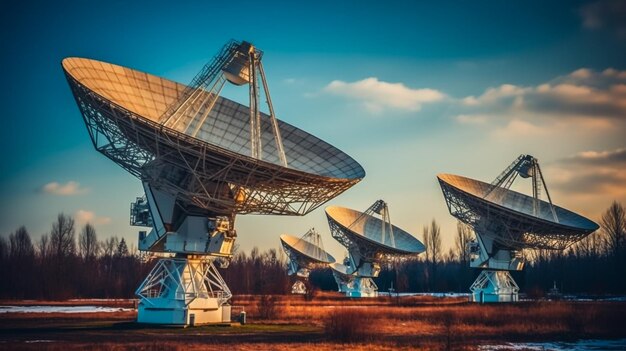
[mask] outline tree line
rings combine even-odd
[[[99,241],[94,227],[88,223],[78,229],[72,217],[61,213],[52,225],[50,231],[34,243],[23,225],[7,237],[0,237],[0,298],[27,299],[108,298],[132,298],[135,290],[156,262],[155,257],[128,247],[124,239],[113,236]],[[563,251],[533,250],[524,253],[529,263],[524,271],[511,273],[523,292],[537,296],[542,295],[555,284],[564,293],[613,294],[626,294],[626,212],[622,204],[615,202],[603,213],[598,231]],[[467,246],[474,236],[470,228],[459,222],[455,234],[455,245],[445,253],[442,244],[442,232],[434,218],[429,225],[424,226],[421,239],[427,251],[414,259],[395,261],[385,265],[379,277],[375,279],[380,291],[394,290],[400,292],[466,292],[480,271],[470,268]],[[287,259],[282,250],[272,249],[262,252],[256,247],[248,253],[236,249],[227,269],[219,269],[233,294],[281,294],[289,292],[294,279],[286,275]],[[310,277],[311,285],[316,289],[337,290],[331,270],[327,268],[313,271]]]

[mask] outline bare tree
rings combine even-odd
[[[9,255],[9,245],[7,241],[4,237],[0,236],[0,262],[3,262],[8,259]]]
[[[95,258],[99,254],[100,248],[97,240],[96,231],[94,227],[90,223],[86,223],[79,235],[79,249],[80,253],[84,260],[91,260]]]
[[[433,218],[429,229],[428,225],[423,227],[423,239],[426,250],[426,261],[428,269],[427,275],[427,279],[430,283],[431,288],[434,284],[437,264],[441,261],[442,255],[442,248],[440,227]]]
[[[456,254],[460,262],[465,265],[469,260],[469,256],[468,245],[472,240],[472,232],[471,228],[467,225],[461,222],[457,222],[457,235],[455,241]]]
[[[115,255],[118,257],[127,257],[129,254],[128,248],[124,238],[122,238],[119,242],[117,246]]]
[[[16,232],[9,235],[9,253],[12,259],[16,260],[31,259],[34,257],[34,248],[32,242],[28,233],[25,227],[21,225]]]
[[[606,236],[606,243],[608,251],[607,253],[615,258],[619,259],[626,247],[626,212],[621,204],[615,201],[612,204],[602,216],[601,223],[600,223],[602,230]]]
[[[425,225],[424,227],[423,225],[422,240],[425,247],[425,261],[428,263],[432,261],[431,259],[430,240],[429,229],[428,225]]]
[[[39,243],[38,241],[37,246],[37,251],[40,258],[44,260],[49,256],[50,252],[49,238],[47,234],[45,234],[40,237]]]
[[[435,265],[441,260],[442,253],[442,249],[441,234],[440,227],[433,218],[429,232],[429,239],[431,254],[432,264]]]
[[[584,258],[597,257],[603,254],[604,244],[600,232],[596,232],[592,234],[587,236],[575,244],[569,249],[576,257],[580,258]]]
[[[118,238],[115,236],[107,238],[102,244],[102,252],[105,257],[112,257],[114,254],[119,242]]]
[[[71,216],[67,216],[62,213],[60,213],[57,218],[57,222],[53,223],[50,240],[51,250],[56,257],[66,257],[76,252],[75,235],[75,224],[74,220]]]

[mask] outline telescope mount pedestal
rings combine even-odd
[[[481,303],[514,302],[518,302],[518,294],[519,288],[508,271],[482,270],[481,272],[470,288],[471,292],[471,301]]]
[[[231,321],[231,308],[229,301],[232,295],[226,284],[214,265],[215,258],[204,256],[186,256],[188,257],[166,258],[160,259],[135,293],[140,297],[137,322],[144,323],[177,326],[185,327],[204,324],[227,323]]]
[[[344,293],[348,297],[353,297],[357,298],[362,297],[378,297],[378,288],[377,286],[371,277],[365,277],[352,274],[343,274],[333,270],[333,275],[338,286],[338,291]]]
[[[471,301],[481,303],[516,302],[518,298],[519,287],[515,282],[509,271],[519,271],[523,269],[525,261],[520,251],[510,249],[499,244],[494,240],[495,236],[476,230],[476,235],[477,241],[468,242],[468,250],[470,254],[470,267],[483,269],[470,288],[471,292]]]

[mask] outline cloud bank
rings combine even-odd
[[[338,80],[333,81],[324,88],[324,92],[358,101],[369,111],[373,113],[380,113],[389,109],[412,112],[419,111],[424,104],[442,101],[446,95],[435,89],[416,89],[410,88],[402,83],[392,83],[381,81],[374,77],[370,77],[359,81],[349,82]]]
[[[509,84],[488,88],[482,94],[475,96],[468,96],[457,100],[459,113],[456,118],[457,122],[463,124],[488,124],[493,127],[492,135],[496,137],[515,137],[544,136],[560,134],[613,130],[626,133],[626,72],[611,68],[600,71],[582,68],[569,74],[535,86],[520,86]]]
[[[63,196],[72,196],[84,194],[90,190],[87,188],[81,187],[79,183],[75,181],[68,181],[67,183],[63,184],[56,182],[51,182],[44,185],[41,189],[44,193]]]

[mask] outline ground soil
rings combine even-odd
[[[589,338],[600,339],[626,338],[626,302],[531,301],[512,304],[480,305],[469,303],[462,298],[409,297],[366,299],[348,299],[337,294],[318,294],[310,302],[299,296],[237,296],[233,299],[234,311],[246,310],[248,318],[246,325],[192,327],[188,328],[164,328],[135,324],[136,312],[90,313],[73,314],[59,313],[0,313],[0,349],[45,349],[56,350],[95,349],[115,350],[120,349],[153,350],[188,349],[255,350],[334,350],[347,347],[358,350],[446,349],[475,350],[479,345],[518,341],[563,341]],[[0,305],[91,305],[126,308],[131,308],[137,303],[133,300],[72,300],[68,301],[0,301]]]

